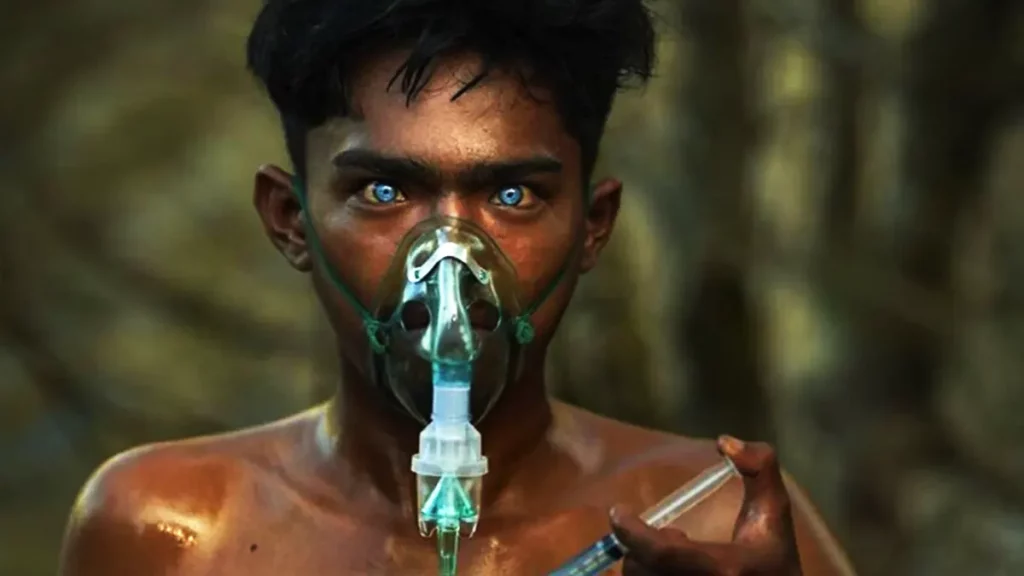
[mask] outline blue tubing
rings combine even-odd
[[[596,576],[607,570],[624,557],[625,551],[618,539],[612,534],[608,534],[554,571],[548,576]]]

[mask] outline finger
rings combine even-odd
[[[691,541],[682,531],[670,529],[658,530],[647,525],[637,516],[626,513],[621,509],[614,509],[612,513],[612,531],[626,550],[626,558],[648,567],[661,567],[678,569],[689,568],[706,568],[714,564],[713,558],[703,549],[701,544]]]
[[[632,557],[628,557],[623,561],[622,576],[656,576],[656,572],[643,565],[641,562]]]
[[[744,500],[733,537],[738,541],[750,541],[768,536],[783,537],[791,528],[789,497],[782,478],[775,450],[768,444],[761,442],[744,442],[729,436],[721,436],[718,442],[720,452],[731,459],[742,476],[744,484]]]
[[[612,531],[625,548],[631,552],[645,555],[650,554],[661,536],[657,530],[645,523],[628,508],[620,506],[612,509],[610,516]]]

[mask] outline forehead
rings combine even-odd
[[[310,132],[307,143],[310,166],[328,161],[330,156],[345,149],[366,148],[396,155],[415,157],[447,169],[475,162],[506,158],[546,155],[558,158],[568,171],[579,166],[579,146],[566,131],[548,93],[535,88],[527,89],[517,76],[498,71],[490,73],[484,81],[452,100],[453,96],[479,71],[479,59],[472,55],[453,57],[438,62],[427,85],[410,103],[399,88],[401,77],[388,90],[388,85],[404,60],[404,54],[391,54],[369,60],[354,76],[351,84],[352,118],[332,120]]]

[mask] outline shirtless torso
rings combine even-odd
[[[231,434],[139,448],[113,458],[92,476],[73,509],[62,559],[63,576],[187,575],[250,576],[437,573],[434,541],[417,535],[410,505],[383,505],[380,495],[368,490],[327,485],[310,464],[325,411],[322,406],[286,420]],[[610,530],[607,510],[622,503],[638,513],[719,459],[713,441],[689,439],[631,426],[561,404],[555,404],[553,424],[543,444],[566,455],[536,480],[551,495],[527,506],[516,497],[500,498],[486,507],[476,535],[461,545],[460,573],[471,575],[543,575]],[[803,574],[853,574],[845,557],[798,488],[789,481]],[[728,541],[742,500],[743,486],[737,479],[676,524],[695,540]]]

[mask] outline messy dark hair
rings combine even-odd
[[[266,0],[247,41],[248,68],[263,84],[281,116],[289,155],[300,177],[305,169],[305,133],[332,118],[350,114],[350,78],[360,61],[389,49],[402,48],[409,52],[392,78],[410,103],[429,81],[433,63],[447,55],[472,52],[483,61],[477,75],[452,95],[452,101],[481,82],[495,68],[515,72],[527,88],[541,88],[550,95],[568,133],[580,143],[585,178],[589,178],[615,92],[634,80],[644,83],[650,78],[654,62],[654,33],[651,14],[641,0]]]

